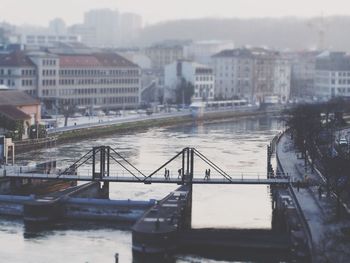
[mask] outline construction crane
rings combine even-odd
[[[323,50],[326,48],[325,44],[326,32],[328,25],[327,21],[325,19],[323,13],[321,16],[308,21],[307,24],[311,29],[315,29],[317,31],[318,39],[318,48],[319,50]]]

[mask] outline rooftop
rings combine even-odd
[[[77,55],[60,55],[60,67],[64,67],[68,68],[73,67],[137,67],[137,65],[115,53],[93,53],[95,54]]]
[[[13,67],[33,67],[35,66],[33,62],[30,60],[28,56],[26,56],[25,52],[21,51],[16,51],[9,54],[0,55],[0,66]]]
[[[31,96],[24,92],[16,90],[9,90],[3,89],[5,90],[0,90],[0,106],[6,105],[6,106],[10,105],[15,106],[37,105],[41,104],[40,103],[39,101],[31,97]]]
[[[10,105],[0,105],[0,115],[2,115],[10,119],[15,120],[27,120],[31,118],[31,117],[22,111],[18,109],[14,106]]]

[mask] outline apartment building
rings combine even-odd
[[[170,64],[165,67],[165,87],[164,96],[165,100],[172,101],[174,102],[176,97],[179,94],[176,94],[178,86],[184,81],[194,86],[194,92],[192,100],[201,100],[205,101],[214,99],[214,86],[215,80],[213,70],[211,67],[204,65],[191,61],[179,60]]]
[[[182,43],[172,42],[168,41],[170,42],[159,43],[149,47],[144,50],[145,55],[149,57],[151,59],[152,63],[152,68],[158,71],[164,72],[163,71],[165,66],[172,63],[176,61],[184,58],[184,51]]]
[[[25,92],[34,97],[38,96],[37,91],[37,87],[38,83],[37,78],[37,74],[38,72],[36,66],[33,62],[25,53],[20,51],[18,51],[8,54],[0,54],[0,85],[5,85],[11,89],[17,89]]]
[[[250,49],[242,48],[241,49],[225,50],[217,54],[212,57],[212,64],[214,69],[216,82],[215,83],[215,97],[219,99],[231,99],[244,98],[252,102],[264,102],[271,96],[278,97],[279,102],[285,102],[289,99],[290,89],[290,79],[291,69],[289,61],[276,52],[260,48],[254,48]]]
[[[306,97],[310,97],[314,95],[313,93],[314,87],[315,73],[316,57],[321,53],[318,51],[305,51],[292,53],[287,54],[291,62],[292,67],[291,80],[291,97],[298,98]]]
[[[219,99],[247,98],[251,98],[253,89],[253,74],[254,72],[253,67],[254,63],[253,56],[249,50],[245,49],[231,49],[222,51],[212,57],[212,63],[214,71],[215,77],[215,97]]]
[[[343,52],[325,52],[316,57],[315,74],[314,96],[325,99],[328,99],[334,97],[350,97],[350,56]]]
[[[199,63],[207,65],[210,65],[211,61],[211,56],[218,53],[223,50],[233,49],[234,45],[233,41],[211,40],[207,40],[205,41],[197,41],[191,42],[191,43],[184,46],[184,57],[187,59],[198,62]]]
[[[72,54],[55,54],[40,52],[25,53],[23,52],[18,52],[0,57],[0,82],[9,86],[10,88],[22,90],[44,102],[47,108],[50,108],[59,101],[63,101],[83,108],[98,107],[105,109],[135,108],[139,105],[141,72],[139,67],[126,59],[114,53]]]
[[[80,37],[76,35],[63,34],[61,35],[39,33],[41,34],[20,34],[18,37],[18,41],[15,41],[21,45],[32,46],[38,46],[51,47],[55,45],[55,43],[71,43],[80,42]]]

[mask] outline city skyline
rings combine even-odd
[[[147,1],[147,3],[136,0],[121,0],[117,2],[110,0],[101,0],[103,1],[92,0],[88,2],[81,0],[66,1],[68,0],[56,1],[33,0],[26,2],[18,0],[0,0],[1,9],[0,14],[0,21],[5,21],[12,24],[21,25],[25,24],[29,25],[46,26],[50,20],[56,17],[60,17],[69,25],[82,22],[84,13],[92,9],[99,9],[104,8],[117,9],[121,12],[129,12],[136,13],[142,16],[146,24],[152,24],[168,20],[200,18],[206,17],[225,18],[230,18],[277,17],[290,16],[311,17],[323,15],[350,15],[350,9],[345,8],[350,5],[346,0],[336,0],[331,3],[324,0],[320,1],[312,0],[307,2],[299,0],[293,1],[293,5],[289,5],[276,0],[269,0],[262,2],[251,0],[246,1],[238,0],[234,2],[229,0],[222,0],[207,2],[201,2],[194,0],[190,2],[183,0],[179,0],[175,2],[170,1],[152,0]],[[343,10],[349,10],[347,13]]]

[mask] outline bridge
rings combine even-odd
[[[83,181],[88,182],[95,181],[105,183],[136,183],[151,184],[155,183],[162,184],[176,184],[180,185],[187,184],[218,184],[275,185],[287,185],[291,183],[289,176],[281,175],[277,177],[265,175],[253,174],[229,174],[222,169],[195,148],[184,148],[169,160],[155,170],[147,173],[140,170],[114,149],[108,146],[99,146],[94,148],[63,171],[52,173],[49,171],[42,173],[30,173],[26,172],[22,169],[14,169],[4,170],[1,176],[12,179],[31,179],[52,180],[75,181]],[[194,171],[195,161],[199,160],[203,162],[208,169],[204,172]],[[170,173],[168,167],[177,160],[180,160],[179,168],[175,175]],[[86,165],[92,169],[79,169]],[[123,170],[113,170],[112,168],[120,167]]]
[[[290,234],[284,229],[261,230],[211,229],[193,229],[191,225],[193,185],[198,184],[215,185],[271,185],[273,196],[273,209],[279,210],[280,215],[287,215],[286,224],[292,229],[298,229],[292,224],[300,222],[293,213],[295,209],[287,192],[291,187],[292,183],[289,177],[283,174],[276,174],[270,165],[264,175],[226,172],[197,149],[188,147],[184,148],[156,169],[152,171],[141,170],[128,161],[122,154],[108,146],[99,146],[92,149],[63,171],[48,171],[41,173],[37,171],[23,168],[9,167],[0,171],[0,178],[7,178],[14,185],[19,181],[31,183],[31,179],[92,182],[77,187],[77,191],[85,190],[84,194],[91,195],[96,199],[86,199],[61,192],[59,198],[53,199],[49,196],[17,202],[17,207],[21,202],[24,213],[24,219],[32,223],[38,222],[42,225],[43,218],[48,222],[61,218],[104,218],[111,219],[130,218],[136,221],[132,228],[132,244],[133,256],[144,259],[145,255],[152,257],[156,255],[166,256],[180,251],[192,253],[204,253],[216,251],[221,255],[233,260],[236,256],[271,255],[271,261],[294,257],[293,250],[297,246],[298,257],[304,257],[302,241],[291,241]],[[109,183],[176,184],[180,186],[162,199],[151,204],[145,203],[133,203],[109,200]],[[270,146],[268,150],[268,163],[269,165],[273,150]],[[162,260],[149,262],[162,262]],[[130,211],[126,212],[125,207]]]

